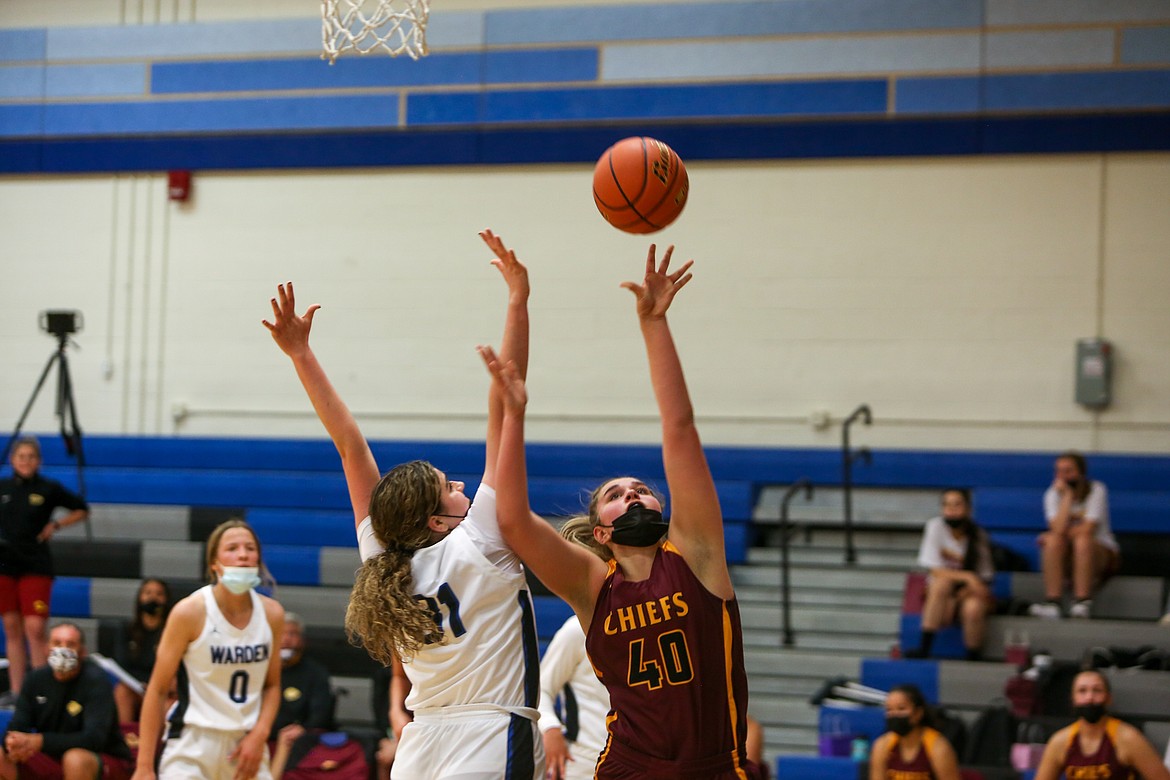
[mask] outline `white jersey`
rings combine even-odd
[[[585,651],[585,634],[576,615],[568,618],[549,643],[541,663],[540,727],[542,731],[559,727],[565,735],[573,761],[567,765],[566,780],[593,778],[596,763],[607,739],[606,718],[610,709],[609,693],[598,679]],[[555,700],[560,697],[560,713],[555,706]]]
[[[255,726],[260,709],[262,693],[272,654],[273,635],[261,597],[251,590],[252,614],[248,624],[242,629],[236,628],[222,615],[209,584],[198,591],[204,599],[206,614],[201,634],[186,648],[178,674],[178,702],[170,719],[169,737],[179,736],[185,724],[218,731],[248,731]]]
[[[1082,522],[1090,522],[1095,524],[1095,538],[1098,543],[1115,552],[1119,550],[1119,546],[1111,531],[1108,504],[1108,492],[1104,483],[1092,479],[1089,493],[1083,502],[1075,503],[1070,508],[1069,527],[1074,526]],[[1050,525],[1059,511],[1060,499],[1055,489],[1049,486],[1044,495],[1044,506],[1046,519]]]
[[[493,709],[536,720],[539,685],[539,658],[532,602],[519,558],[504,544],[496,517],[496,498],[493,488],[481,484],[466,518],[441,541],[413,553],[412,574],[415,597],[428,605],[447,642],[428,644],[403,666],[413,686],[405,705],[418,717],[439,708]],[[367,517],[358,528],[359,546],[363,562],[383,551]]]
[[[966,555],[968,546],[973,541],[968,538],[956,539],[943,517],[934,517],[927,522],[920,545],[917,562],[919,566],[928,570],[937,569],[959,570]],[[982,580],[989,582],[994,578],[995,572],[989,548],[983,546],[976,555],[975,572]]]

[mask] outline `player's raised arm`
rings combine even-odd
[[[340,455],[353,510],[355,526],[359,525],[369,512],[370,495],[380,478],[378,468],[368,444],[351,413],[331,383],[309,345],[309,336],[314,316],[321,306],[313,304],[301,315],[296,314],[294,289],[291,281],[277,286],[277,296],[271,299],[273,322],[263,321],[278,346],[292,361],[297,374],[319,418],[328,432]]]
[[[513,363],[522,381],[526,378],[528,362],[529,340],[529,324],[527,304],[530,291],[527,270],[517,259],[514,252],[505,245],[502,239],[488,228],[478,234],[496,256],[491,262],[499,271],[507,285],[508,298],[503,335],[499,355],[500,361]],[[483,483],[494,487],[499,446],[500,428],[503,417],[503,407],[498,388],[494,382],[489,390],[488,423],[485,445],[485,461]]]
[[[635,294],[637,302],[637,312],[649,362],[650,376],[662,423],[664,468],[671,500],[669,540],[677,547],[704,585],[721,598],[731,598],[734,594],[725,558],[722,516],[715,485],[701,445],[681,363],[665,316],[675,296],[693,277],[689,272],[694,261],[688,261],[675,271],[669,269],[674,246],[667,248],[660,261],[656,262],[656,247],[651,244],[646,260],[644,280],[640,283],[626,282],[621,285]]]
[[[497,511],[500,530],[508,545],[546,586],[571,605],[585,625],[591,617],[595,598],[607,571],[606,565],[596,556],[582,547],[562,538],[553,527],[534,515],[529,506],[524,445],[524,416],[527,399],[525,384],[514,364],[502,364],[490,347],[480,347],[479,351],[500,394],[504,409],[496,477]]]

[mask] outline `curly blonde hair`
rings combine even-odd
[[[369,510],[373,532],[385,551],[365,561],[356,576],[345,618],[345,629],[351,642],[366,649],[373,658],[388,667],[395,657],[408,662],[426,643],[443,642],[445,638],[438,630],[432,613],[413,594],[411,560],[415,551],[432,543],[434,539],[428,524],[429,518],[438,511],[445,488],[435,467],[424,461],[413,461],[396,467],[383,476],[372,493]]]

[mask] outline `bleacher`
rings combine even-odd
[[[83,527],[69,528],[53,541],[59,576],[54,593],[54,617],[71,617],[106,637],[108,626],[129,617],[136,583],[144,576],[163,576],[183,595],[201,583],[204,539],[216,524],[229,516],[242,516],[258,529],[266,562],[278,580],[280,601],[306,618],[311,652],[323,660],[349,695],[342,698],[338,712],[343,723],[364,724],[370,719],[369,679],[374,663],[346,642],[340,628],[357,558],[347,495],[336,451],[326,439],[303,440],[92,436],[85,439],[87,496],[94,508],[89,541]],[[1170,456],[1091,455],[1090,471],[1110,487],[1113,526],[1125,552],[1123,572],[1112,580],[1095,603],[1102,619],[1084,625],[1007,616],[993,618],[986,653],[996,659],[1006,631],[1028,630],[1033,647],[1079,648],[1083,631],[1101,629],[1113,645],[1147,638],[1166,600],[1165,563],[1170,556]],[[861,491],[933,490],[956,485],[972,488],[977,517],[996,541],[1035,561],[1035,536],[1043,526],[1039,497],[1050,481],[1054,453],[1005,453],[890,450],[875,452],[872,466],[855,466],[854,483]],[[724,509],[729,563],[745,564],[752,546],[765,537],[755,520],[760,491],[807,477],[819,486],[840,486],[840,452],[833,450],[713,447],[707,453]],[[532,505],[543,516],[559,517],[581,512],[590,489],[607,477],[633,473],[665,488],[658,446],[535,444],[528,445]],[[478,442],[372,442],[375,457],[382,468],[423,456],[474,491],[484,452]],[[536,584],[538,630],[545,643],[568,615],[568,608]],[[56,437],[43,436],[45,473],[75,487],[75,466]],[[1037,574],[1000,574],[997,593],[1035,599]],[[930,661],[939,671],[942,702],[970,673],[963,662]],[[905,615],[900,626],[905,643],[914,635],[914,615]],[[898,526],[910,534],[927,518],[915,515]],[[997,664],[980,664],[979,674],[1005,669]],[[995,682],[971,683],[971,690],[990,690]],[[935,646],[945,653],[949,640],[941,634]]]

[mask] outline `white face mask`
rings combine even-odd
[[[289,661],[295,656],[296,652],[293,648],[281,648],[280,653],[280,657],[282,661]]]
[[[78,654],[72,649],[64,647],[54,647],[50,649],[47,660],[50,667],[54,672],[61,674],[66,674],[72,672],[78,667],[79,661]]]
[[[240,567],[224,566],[220,580],[229,591],[236,594],[242,594],[259,585],[261,581],[258,575],[258,567]]]

